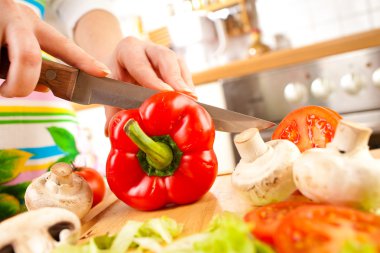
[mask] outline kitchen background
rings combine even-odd
[[[147,0],[109,0],[112,7],[120,19],[125,36],[131,35],[146,39],[151,39],[170,47],[185,59],[192,72],[199,72],[207,69],[250,57],[249,50],[252,44],[253,34],[250,29],[255,26],[261,30],[261,42],[273,51],[289,48],[297,48],[357,33],[380,28],[380,0],[249,0],[245,1],[211,0],[184,1],[180,0],[163,1]],[[97,107],[77,111],[83,135],[90,143],[80,147],[86,163],[103,171],[109,150],[109,142],[104,136],[104,123],[103,108]],[[231,99],[230,92],[235,93],[235,99],[241,95],[235,86],[229,86],[233,81],[225,80],[198,85],[195,90],[201,102],[225,108]],[[217,154],[221,171],[232,169],[237,160],[230,134],[217,132],[215,144],[215,150]],[[208,6],[219,4],[220,8],[213,9]]]

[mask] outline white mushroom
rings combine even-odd
[[[302,194],[314,201],[345,205],[372,210],[380,207],[380,160],[373,158],[369,152],[368,141],[372,131],[370,128],[364,127],[348,121],[342,120],[338,124],[333,141],[324,148],[316,148],[305,151],[301,156],[294,164],[293,172],[295,184]]]
[[[57,163],[52,166],[50,171],[35,179],[32,182],[28,187],[25,194],[25,203],[29,211],[43,207],[59,207],[67,209],[71,211],[81,218],[88,213],[92,205],[93,195],[91,188],[85,180],[77,174],[73,173],[71,165],[66,163]]]
[[[50,253],[54,247],[64,242],[74,243],[79,239],[80,231],[80,221],[75,214],[67,210],[60,208],[49,207],[19,214],[0,223],[0,252],[29,253]]]
[[[290,196],[296,189],[293,182],[292,171],[293,162],[299,157],[300,152],[297,146],[289,140],[273,140],[265,143],[261,137],[257,128],[251,128],[235,136],[234,141],[236,147],[241,157],[241,159],[232,174],[232,184],[238,189],[250,198],[254,205],[262,205],[283,200]]]

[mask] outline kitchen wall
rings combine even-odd
[[[260,27],[263,32],[263,40],[274,48],[276,45],[276,37],[283,35],[289,39],[293,47],[297,47],[343,36],[380,27],[380,0],[257,0],[256,5],[259,18]]]
[[[376,28],[380,28],[380,0],[256,0],[256,5],[260,26],[263,33],[264,41],[273,47],[276,47],[276,39],[282,35],[289,39],[292,46],[297,47],[358,32]],[[165,0],[161,1],[149,0],[110,0],[115,9],[124,24],[125,32],[130,34],[134,32],[132,16],[139,15],[143,17],[144,28],[148,31],[167,25],[169,20],[167,4],[170,2],[180,2],[180,0]]]

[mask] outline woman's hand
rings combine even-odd
[[[119,80],[136,84],[153,89],[162,90],[175,90],[182,92],[196,98],[194,91],[194,86],[190,72],[184,62],[173,51],[166,47],[147,41],[143,41],[133,37],[127,37],[121,41],[114,52],[108,65],[112,71],[112,77]],[[113,115],[120,110],[106,105],[106,115],[107,119],[106,128],[106,135],[108,135],[107,129],[108,123]]]
[[[106,62],[112,73],[110,77],[116,79],[159,90],[176,90],[187,94],[191,96],[196,97],[194,93],[194,86],[192,81],[191,74],[182,60],[170,49],[160,45],[145,41],[132,37],[123,38],[118,19],[112,13],[102,10],[94,10],[84,15],[78,22],[74,31],[74,39],[79,46],[92,55],[101,61]],[[106,107],[106,113],[107,121],[105,129],[106,135],[108,134],[108,123],[111,118],[119,109],[111,107]]]
[[[108,65],[112,72],[112,78],[140,85],[146,87],[159,90],[175,90],[186,94],[196,98],[194,91],[194,87],[190,72],[182,59],[177,56],[177,54],[168,48],[151,42],[143,41],[133,37],[127,37],[121,41],[114,52]],[[107,106],[106,108],[107,126],[110,119],[119,109]]]
[[[101,77],[105,76],[110,73],[106,66],[84,52],[83,50],[42,20],[27,6],[15,3],[13,0],[0,0],[0,7],[1,12],[0,19],[0,46],[6,46],[8,51],[10,66],[6,80],[0,87],[0,95],[6,97],[21,97],[29,95],[36,87],[40,74],[42,58],[41,55],[41,49],[50,54],[60,59],[68,64],[76,67],[90,74]]]

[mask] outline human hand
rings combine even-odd
[[[112,72],[112,78],[154,89],[163,90],[175,90],[196,98],[194,91],[194,85],[192,81],[191,74],[183,60],[178,57],[175,52],[163,46],[151,42],[143,41],[133,37],[127,37],[120,42],[116,48],[108,64]],[[108,124],[112,116],[121,109],[106,106],[106,134],[108,137]]]
[[[13,0],[0,0],[0,7],[1,12],[0,19],[0,46],[6,45],[8,51],[10,66],[6,80],[0,87],[0,95],[4,97],[21,97],[29,95],[34,90],[38,90],[42,87],[36,87],[40,73],[42,60],[41,53],[41,49],[55,57],[92,75],[103,77],[110,73],[107,67],[90,56],[68,39],[42,20],[28,7],[24,5],[15,3]]]

